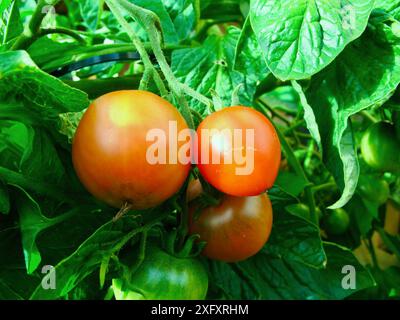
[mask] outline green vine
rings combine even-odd
[[[195,99],[208,106],[212,104],[211,100],[184,84],[178,81],[168,63],[163,51],[163,38],[161,30],[161,25],[158,17],[153,12],[131,3],[125,0],[107,0],[106,2],[120,23],[126,30],[131,39],[137,47],[144,63],[145,69],[149,69],[148,73],[152,74],[160,91],[163,96],[167,96],[164,84],[161,85],[162,80],[151,63],[142,43],[134,31],[123,16],[120,10],[124,10],[144,28],[148,35],[152,49],[158,64],[172,93],[176,96],[177,100],[181,107],[183,116],[184,116],[190,128],[194,128],[194,123],[188,102],[185,97],[185,94]],[[146,78],[143,81],[143,88],[149,76],[145,71]]]
[[[19,36],[14,44],[10,50],[18,50],[27,49],[37,38],[40,33],[40,28],[43,21],[47,14],[46,10],[43,9],[48,6],[53,6],[57,4],[60,0],[39,0],[39,1],[29,23],[26,27],[23,33]]]

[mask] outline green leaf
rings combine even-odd
[[[236,45],[240,35],[240,30],[234,27],[230,27],[225,36],[219,36],[213,35],[208,38],[201,47],[184,49],[174,51],[172,57],[172,69],[179,80],[201,93],[210,97],[210,90],[215,90],[222,100],[225,106],[231,105],[232,101],[232,94],[239,85],[241,86],[239,90],[239,96],[240,102],[244,105],[251,105],[255,93],[256,85],[254,79],[237,71],[233,70]],[[191,100],[191,104],[195,109],[201,113],[206,113],[205,106],[194,100]]]
[[[219,262],[210,262],[211,279],[210,284],[226,293],[228,299],[266,299],[270,300],[281,299],[309,300],[326,299],[343,299],[355,292],[374,286],[374,281],[369,272],[361,266],[350,250],[330,243],[325,243],[324,247],[327,255],[327,266],[323,269],[311,268],[301,263],[287,259],[284,255],[278,256],[274,253],[269,252],[267,244],[264,250],[254,257],[244,262],[238,264],[239,268]],[[347,265],[352,265],[356,271],[356,289],[344,289],[341,282],[346,275],[342,273],[342,268]]]
[[[22,297],[17,293],[6,283],[1,279],[0,280],[0,299],[3,300],[23,300],[23,297]]]
[[[400,1],[398,0],[375,0],[375,3],[374,8],[378,9],[382,9],[386,11],[394,17],[395,19],[400,20]]]
[[[15,117],[19,118],[18,113],[31,113],[37,116],[36,122],[39,118],[41,123],[50,123],[54,126],[58,125],[59,114],[67,112],[80,111],[88,107],[89,101],[86,94],[76,89],[69,87],[61,81],[41,71],[34,63],[25,51],[10,52],[0,53],[0,101],[12,101],[14,98],[18,100],[19,104],[14,106],[22,107]],[[0,119],[2,116],[2,111],[0,108]],[[7,117],[13,116],[8,112]]]
[[[18,122],[12,121],[0,120],[0,167],[2,166],[19,172],[19,163],[22,155],[27,146],[29,138],[28,137],[28,131],[27,127],[23,124]],[[2,106],[0,103],[0,110],[3,111]],[[4,112],[0,112],[1,116]],[[6,179],[2,181],[7,182]]]
[[[326,262],[326,258],[321,241],[319,228],[313,224],[299,217],[289,214],[284,211],[280,211],[279,213],[274,215],[274,221],[273,230],[266,246],[267,251],[294,262],[299,262],[312,268],[322,268]]]
[[[292,114],[297,114],[301,108],[300,98],[298,92],[296,92],[292,86],[280,86],[275,88],[271,91],[261,96],[261,100],[273,109],[280,110],[287,113]]]
[[[379,205],[371,202],[363,198],[356,193],[346,206],[346,211],[350,213],[354,219],[356,225],[362,236],[367,236],[368,232],[372,229],[374,220],[378,220],[378,211]]]
[[[276,181],[275,184],[281,188],[283,190],[294,197],[298,197],[304,190],[308,183],[303,177],[291,172],[287,171],[280,171]]]
[[[23,27],[20,20],[19,4],[19,0],[14,0],[13,2],[9,1],[3,1],[0,6],[0,32],[1,44],[4,44],[14,39],[20,35],[23,31]]]
[[[332,62],[350,42],[358,38],[366,28],[369,16],[373,8],[374,0],[366,0],[325,1],[303,0],[294,1],[290,0],[251,0],[251,7],[250,14],[252,27],[256,34],[269,68],[278,79],[285,80],[305,79],[321,70]]]
[[[32,274],[38,267],[41,261],[41,255],[36,244],[36,237],[44,230],[64,220],[73,214],[69,213],[52,219],[45,217],[42,213],[39,205],[26,191],[19,187],[15,186],[19,192],[18,193],[17,209],[19,214],[20,226],[22,238],[22,247],[23,245],[27,273]]]
[[[302,100],[304,108],[308,115],[305,119],[312,135],[316,141],[321,141],[324,162],[329,171],[333,174],[338,185],[342,191],[342,196],[331,208],[343,207],[351,198],[355,191],[359,174],[359,168],[350,121],[351,116],[367,108],[380,106],[389,99],[400,82],[400,43],[394,43],[390,40],[392,35],[390,27],[382,23],[371,26],[361,38],[350,44],[342,54],[327,68],[313,77],[306,93],[307,101]],[[315,123],[318,125],[318,134]],[[387,37],[382,39],[381,35]]]
[[[201,19],[210,19],[220,21],[218,20],[225,21],[234,21],[238,20],[242,18],[242,14],[240,8],[240,4],[241,0],[200,0],[201,10]]]
[[[66,173],[53,142],[44,130],[38,129],[30,128],[29,142],[23,153],[20,163],[20,169],[23,174],[27,176],[52,183],[56,185],[61,184],[66,184],[68,179],[65,176]]]
[[[10,5],[13,0],[3,0],[0,4],[0,15],[3,14],[3,13]]]
[[[304,110],[304,118],[307,124],[308,129],[316,142],[319,148],[322,149],[321,137],[319,131],[318,124],[315,117],[312,107],[308,104],[307,99],[307,98],[304,93],[301,86],[296,81],[292,81],[292,85],[293,89],[297,92],[300,99],[300,103]]]
[[[57,285],[56,290],[45,290],[39,285],[30,298],[36,300],[49,299],[56,299],[67,294],[81,281],[94,272],[98,268],[105,257],[110,256],[115,252],[117,247],[122,245],[127,241],[124,239],[130,239],[134,234],[138,234],[143,230],[137,224],[132,217],[125,217],[115,223],[111,221],[102,226],[96,231],[84,242],[80,246],[76,251],[56,265],[55,269],[57,277]]]
[[[384,229],[380,228],[379,227],[378,231],[381,236],[383,241],[389,250],[395,254],[400,261],[400,236],[398,235],[391,235],[387,233]]]
[[[195,8],[195,0],[162,0],[163,3],[174,25],[177,35],[180,40],[184,40],[188,38],[195,27],[197,23],[197,18]]]
[[[8,190],[6,185],[0,180],[0,214],[9,214],[10,208],[10,199]]]
[[[173,23],[171,17],[170,17],[166,8],[163,3],[163,0],[133,0],[132,2],[137,5],[152,11],[159,17],[165,41],[168,43],[178,43],[180,39],[179,39]]]
[[[96,30],[98,26],[102,12],[103,12],[104,0],[79,0],[78,2],[80,10],[82,16],[86,26],[92,31]]]
[[[60,128],[60,133],[68,137],[69,142],[72,143],[75,133],[80,121],[81,120],[85,110],[84,111],[75,113],[70,113],[60,114],[61,125]]]
[[[87,193],[83,193],[81,189],[75,188],[78,190],[72,190],[63,184],[55,185],[47,182],[40,179],[34,179],[19,172],[14,171],[4,167],[0,166],[0,179],[6,183],[9,184],[18,186],[28,191],[33,194],[41,195],[54,200],[57,200],[61,203],[69,203],[75,205],[80,202],[88,203]]]
[[[20,233],[19,228],[8,222],[3,219],[0,228],[0,297],[1,300],[21,300],[29,298],[29,296],[40,281],[39,277],[36,275],[27,275],[26,269],[24,263],[23,251],[20,240]]]
[[[266,64],[260,48],[255,35],[251,27],[250,18],[247,18],[244,25],[239,38],[235,51],[235,56],[234,69],[246,75],[250,78],[254,77],[253,81],[257,82],[265,79],[270,72]]]

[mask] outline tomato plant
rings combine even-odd
[[[93,195],[113,206],[120,207],[126,202],[136,209],[143,209],[153,207],[160,204],[179,191],[189,173],[190,164],[185,165],[181,163],[152,164],[147,157],[151,143],[146,135],[153,129],[168,131],[170,122],[175,122],[179,131],[187,128],[185,121],[174,106],[167,101],[149,92],[141,91],[117,91],[105,95],[95,100],[84,114],[76,131],[72,148],[73,163],[76,171],[81,181]],[[182,144],[166,137],[166,147],[170,152],[177,151]],[[158,188],[161,184],[164,188]]]
[[[272,206],[268,196],[265,193],[258,196],[246,197],[237,197],[225,195],[218,205],[207,207],[198,212],[195,205],[191,207],[190,230],[191,234],[200,234],[200,240],[207,242],[203,252],[208,258],[227,262],[236,262],[244,260],[256,254],[264,245],[267,241],[271,233],[273,218]]]
[[[1,0],[0,5],[0,300],[99,300],[126,299],[289,300],[400,299],[400,151],[400,44],[399,40],[400,0],[304,1],[282,0],[28,0]],[[343,266],[352,266],[357,277],[355,287]]]
[[[207,117],[199,126],[197,131],[199,139],[198,164],[199,171],[207,181],[220,191],[235,196],[253,196],[261,193],[272,187],[277,176],[279,168],[281,156],[280,142],[274,127],[266,117],[257,111],[246,107],[229,107]],[[239,130],[239,140],[233,131]],[[227,134],[223,134],[223,130],[228,130]],[[213,160],[215,156],[220,160]]]

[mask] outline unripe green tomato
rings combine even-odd
[[[302,217],[309,220],[311,219],[310,210],[309,206],[303,203],[297,203],[299,204],[295,204],[287,206],[286,209],[289,213]],[[320,220],[322,217],[322,213],[321,211],[317,206],[316,211],[316,212]]]
[[[324,224],[325,228],[328,233],[329,234],[336,235],[340,235],[344,233],[348,230],[350,223],[350,219],[348,214],[345,210],[340,208],[341,209],[336,209],[331,212],[326,218],[324,222]]]
[[[116,300],[201,300],[205,299],[208,288],[208,275],[204,267],[198,259],[192,258],[179,258],[169,254],[158,247],[154,245],[149,245],[146,250],[146,254],[145,259],[137,270],[131,277],[130,281],[124,288],[122,279],[113,279],[112,286]]]
[[[361,149],[362,155],[366,163],[371,167],[379,171],[386,172],[386,171],[393,172],[400,172],[400,141],[396,139],[396,134],[394,126],[386,122],[379,122],[372,125],[364,134],[361,143]]]
[[[367,200],[376,203],[380,205],[386,203],[390,195],[390,190],[389,185],[384,179],[380,179],[372,177],[362,175],[359,177],[358,188],[361,196]]]

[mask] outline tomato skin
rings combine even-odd
[[[127,290],[123,290],[123,279],[114,279],[112,284],[116,300],[202,300],[206,298],[208,287],[208,275],[205,268],[198,259],[190,258],[178,258],[167,253],[155,245],[152,244],[147,247],[145,259],[138,269],[132,276],[129,282]]]
[[[340,209],[331,210],[333,211],[327,216],[325,222],[324,220],[324,225],[326,230],[329,234],[336,235],[340,235],[344,233],[348,230],[350,223],[350,219],[348,214],[345,210],[340,208]]]
[[[386,122],[379,122],[372,125],[365,133],[362,138],[361,145],[361,150],[364,160],[369,166],[379,171],[386,172],[400,172],[400,141],[396,139],[396,134],[394,126]]]
[[[189,174],[190,164],[151,164],[146,159],[147,150],[154,142],[146,141],[146,134],[153,129],[162,129],[167,135],[167,149],[169,145],[169,121],[176,121],[178,130],[187,129],[186,122],[175,107],[165,100],[149,91],[131,91],[118,91],[107,94],[99,98],[92,103],[84,115],[78,127],[74,138],[72,150],[73,162],[77,174],[83,184],[94,196],[112,206],[119,208],[126,202],[130,203],[134,209],[143,209],[159,205],[178,191]],[[178,149],[183,145],[177,142],[171,148]]]
[[[200,240],[207,242],[202,254],[211,259],[227,262],[236,262],[244,260],[256,254],[265,244],[268,240],[271,232],[273,219],[272,207],[268,194],[264,193],[260,195],[248,197],[236,197],[225,195],[219,205],[215,206],[211,206],[201,210],[199,216],[195,206],[190,206],[190,234],[200,234]]]
[[[367,200],[376,203],[380,205],[386,203],[390,195],[390,190],[389,185],[384,179],[380,179],[372,177],[361,175],[359,178],[358,186],[358,190],[361,196]]]
[[[281,157],[281,150],[279,138],[272,123],[263,115],[259,112],[249,107],[237,106],[223,109],[208,116],[199,126],[197,132],[199,139],[198,159],[197,160],[199,170],[203,177],[208,182],[221,192],[234,196],[254,196],[263,192],[272,187],[277,177],[279,169]],[[226,155],[227,150],[221,150],[221,143],[216,139],[203,139],[202,134],[203,130],[212,130],[215,129],[220,130],[229,129],[232,131],[236,129],[243,129],[242,138],[243,144],[246,140],[246,129],[254,129],[254,149],[249,146],[245,146],[244,156],[251,155],[254,151],[254,169],[250,174],[238,175],[236,169],[245,167],[236,161],[230,164],[224,162],[229,162]],[[221,158],[221,164],[213,163],[212,157],[214,153]],[[227,151],[232,154],[232,147]],[[208,158],[208,163],[202,160]],[[213,151],[207,154],[208,150]]]

